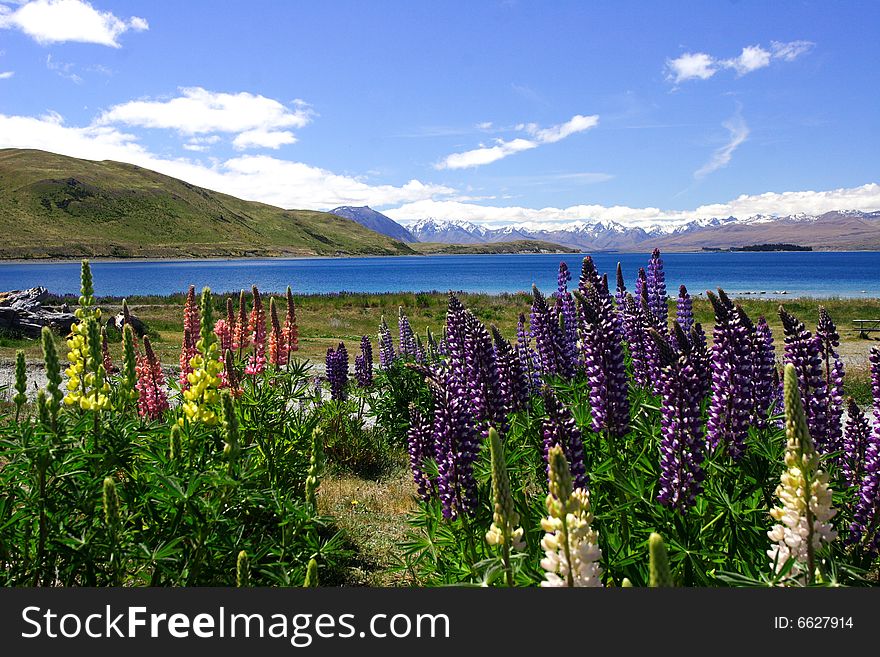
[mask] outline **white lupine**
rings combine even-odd
[[[602,569],[598,562],[601,558],[601,551],[598,545],[598,533],[591,527],[592,517],[588,490],[581,488],[572,491],[571,473],[560,446],[555,446],[549,451],[550,475],[550,491],[546,503],[548,515],[541,523],[546,534],[540,543],[546,554],[540,563],[545,572],[545,581],[541,582],[541,587],[601,587]]]
[[[832,507],[832,493],[828,486],[828,474],[819,468],[819,459],[810,436],[797,383],[797,376],[793,365],[786,365],[784,381],[787,443],[785,455],[785,467],[776,493],[781,505],[770,510],[770,514],[777,522],[767,534],[773,544],[767,553],[777,573],[792,556],[795,562],[790,572],[792,576],[804,574],[810,581],[814,575],[815,564],[814,553],[824,545],[837,539],[837,533],[829,521],[837,512]]]

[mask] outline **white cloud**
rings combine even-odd
[[[587,130],[597,125],[600,118],[596,115],[587,116],[575,115],[568,122],[542,129],[535,124],[519,124],[515,130],[527,132],[533,139],[516,138],[508,141],[501,139],[496,139],[493,146],[482,145],[476,149],[448,155],[434,167],[438,169],[456,169],[471,168],[488,164],[499,160],[519,152],[536,148],[540,145],[557,142],[573,134]],[[488,122],[480,126],[492,126]]]
[[[635,208],[624,206],[578,205],[565,208],[528,208],[519,206],[499,207],[445,200],[423,200],[405,204],[393,209],[382,211],[389,217],[405,224],[429,217],[440,219],[460,219],[494,227],[527,222],[541,224],[550,230],[575,221],[614,221],[627,226],[678,225],[695,219],[716,217],[723,218],[731,216],[745,218],[759,214],[784,216],[802,212],[813,215],[836,210],[852,210],[871,211],[880,210],[880,184],[870,183],[857,187],[818,191],[769,192],[756,195],[743,195],[725,203],[703,205],[691,210],[662,210],[658,208]]]
[[[699,180],[704,178],[708,175],[728,165],[734,152],[747,138],[750,132],[748,126],[738,112],[735,116],[722,123],[722,126],[728,130],[729,134],[729,139],[727,143],[721,147],[715,150],[713,154],[709,160],[693,174],[695,179]]]
[[[41,44],[72,42],[91,43],[119,48],[118,37],[129,30],[140,31],[147,30],[149,26],[145,19],[137,17],[125,21],[117,17],[112,13],[98,10],[85,0],[34,0],[24,4],[14,11],[0,11],[0,28],[17,29],[29,36]]]
[[[4,72],[0,72],[0,80],[13,78],[12,77],[14,76],[14,71],[6,71]]]
[[[773,57],[777,59],[782,59],[786,61],[793,61],[798,57],[810,51],[815,45],[813,42],[801,40],[796,41],[786,42],[771,41],[771,48],[773,52]]]
[[[667,78],[677,84],[683,81],[691,79],[707,79],[713,76],[718,70],[713,58],[707,54],[703,53],[686,53],[675,59],[667,59],[666,65],[668,70]]]
[[[257,147],[276,149],[283,145],[292,144],[296,142],[296,137],[290,131],[277,131],[258,129],[243,132],[236,136],[232,143],[235,149],[240,150]]]
[[[211,135],[203,137],[198,137],[194,136],[189,139],[187,143],[183,144],[183,148],[189,151],[198,152],[205,152],[209,150],[211,145],[215,144],[220,141],[220,137],[216,135]]]
[[[140,127],[172,129],[186,135],[215,132],[238,133],[260,130],[267,131],[286,128],[300,128],[310,123],[313,113],[303,101],[295,101],[293,109],[276,100],[246,92],[232,93],[222,93],[209,91],[200,87],[188,87],[179,89],[180,96],[163,100],[144,100],[130,101],[110,108],[98,118],[97,123],[104,125],[116,123]]]
[[[756,70],[769,66],[771,59],[771,53],[759,46],[748,46],[743,48],[741,54],[736,58],[724,61],[723,65],[727,67],[735,69],[738,75],[741,76]]]
[[[813,48],[815,44],[808,41],[800,41],[784,42],[772,41],[769,50],[759,45],[744,46],[739,56],[734,58],[720,59],[703,52],[688,52],[676,58],[666,60],[666,78],[674,84],[693,79],[705,80],[711,78],[721,69],[734,69],[739,77],[757,70],[770,66],[772,60],[793,61]]]
[[[81,84],[84,80],[79,75],[74,72],[75,64],[67,62],[61,62],[53,61],[51,54],[47,55],[46,64],[48,69],[55,72],[61,77],[69,80],[77,84]]]
[[[70,156],[98,160],[107,159],[131,163],[181,179],[190,183],[250,200],[260,201],[287,208],[327,209],[340,205],[368,205],[378,206],[411,202],[453,194],[455,189],[412,180],[402,185],[373,185],[361,179],[338,174],[302,163],[265,156],[243,156],[208,164],[184,158],[164,158],[150,152],[139,143],[136,136],[122,131],[113,126],[95,124],[85,127],[67,126],[56,112],[42,117],[0,115],[0,148],[28,148],[45,150]],[[197,146],[204,144],[190,142]]]

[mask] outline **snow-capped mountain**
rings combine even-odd
[[[656,244],[668,249],[698,249],[704,247],[722,248],[763,243],[785,242],[830,249],[859,248],[880,248],[880,212],[840,211],[820,215],[794,214],[785,216],[757,215],[740,218],[731,216],[698,218],[684,223],[659,223],[643,227],[629,227],[616,221],[583,220],[562,224],[527,222],[493,228],[463,220],[425,218],[409,225],[409,230],[418,241],[468,244],[520,240],[542,240],[584,250],[643,250]],[[807,231],[805,224],[812,224]]]

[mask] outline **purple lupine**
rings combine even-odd
[[[527,372],[523,370],[522,364],[513,346],[503,337],[498,329],[493,324],[492,333],[495,350],[495,359],[497,364],[499,379],[499,390],[502,401],[507,409],[514,412],[524,409],[528,405],[530,385]]]
[[[784,363],[790,363],[795,367],[809,430],[817,451],[822,456],[840,447],[831,438],[829,431],[828,404],[828,387],[823,375],[821,351],[819,343],[806,328],[803,323],[780,306],[779,311],[785,336]]]
[[[872,409],[875,425],[880,425],[880,350],[876,347],[872,347],[869,354],[869,358],[871,377],[871,383],[873,404]]]
[[[355,376],[360,388],[367,388],[371,386],[373,382],[373,354],[371,342],[367,335],[363,335],[360,344],[361,353],[355,359]]]
[[[631,295],[627,294],[624,307],[623,330],[631,358],[634,379],[639,386],[643,388],[649,386],[650,382],[648,371],[648,353],[646,325],[647,323],[640,308]]]
[[[768,413],[776,398],[774,375],[776,368],[776,357],[772,331],[762,315],[755,326],[753,352],[754,356],[753,371],[753,412],[752,423],[759,428],[763,428],[767,426]]]
[[[597,433],[605,431],[610,436],[616,438],[624,436],[629,431],[629,413],[628,382],[625,366],[621,332],[615,314],[612,298],[607,288],[607,279],[603,279],[598,286],[590,284],[585,294],[578,293],[581,341],[584,367],[590,387],[589,394],[592,418],[592,430]]]
[[[704,433],[701,417],[701,399],[698,392],[700,386],[699,375],[691,362],[690,339],[676,320],[673,326],[673,337],[678,350],[671,348],[665,336],[652,330],[661,360],[660,388],[661,415],[660,469],[658,501],[662,504],[684,513],[694,504],[697,495],[702,491],[704,450]]]
[[[575,303],[572,295],[568,288],[568,284],[572,278],[571,273],[566,263],[562,261],[559,266],[557,296],[557,303],[559,307],[559,313],[563,319],[564,327],[563,334],[567,344],[572,353],[576,355],[577,345],[577,321]]]
[[[436,494],[436,484],[427,473],[424,466],[426,460],[435,458],[433,428],[431,421],[414,406],[410,406],[410,427],[407,432],[408,452],[413,480],[417,487],[419,496],[426,501]]]
[[[465,372],[464,387],[467,392],[473,417],[478,424],[483,424],[484,433],[488,433],[488,427],[493,426],[503,435],[506,429],[506,417],[507,411],[499,387],[499,375],[493,342],[486,328],[469,310],[465,317]]]
[[[659,395],[660,358],[657,345],[650,335],[651,329],[661,332],[665,332],[666,328],[665,322],[661,325],[659,317],[649,308],[647,287],[643,285],[640,301],[640,313],[639,317],[642,324],[642,330],[644,337],[644,355],[646,380],[644,386]]]
[[[836,451],[842,449],[843,393],[844,365],[837,350],[840,345],[840,337],[835,325],[825,307],[819,306],[819,319],[816,330],[815,339],[819,347],[821,361],[826,387],[825,401],[827,405],[826,409],[827,427],[828,434],[827,445],[829,451]]]
[[[434,453],[438,468],[437,486],[444,517],[449,519],[462,515],[469,515],[477,506],[477,486],[472,467],[479,456],[480,442],[465,394],[459,387],[457,379],[448,370],[441,372],[433,384],[435,408],[432,429]]]
[[[843,441],[843,451],[842,468],[847,484],[854,487],[860,483],[865,472],[866,451],[870,441],[872,428],[867,418],[854,399],[848,398],[847,419]]]
[[[393,340],[390,330],[383,315],[381,319],[378,336],[378,340],[380,367],[384,370],[389,369],[394,363],[396,356]]]
[[[540,374],[537,367],[537,356],[531,346],[531,337],[529,332],[526,327],[525,315],[521,312],[518,317],[517,332],[517,340],[516,351],[522,370],[527,374],[528,386],[528,394],[531,395],[532,389],[540,385]]]
[[[459,300],[454,294],[450,293],[448,303],[445,328],[445,344],[446,352],[451,369],[451,373],[462,385],[465,378],[465,341],[467,328],[466,323],[466,310]]]
[[[851,544],[860,543],[869,555],[876,555],[880,549],[880,431],[876,428],[870,434],[865,450],[864,469],[859,485],[853,517],[847,542]]]
[[[707,425],[707,443],[710,450],[716,449],[719,444],[724,445],[730,457],[737,461],[743,454],[752,410],[753,357],[751,351],[753,342],[749,329],[751,324],[744,312],[733,304],[720,287],[717,296],[710,291],[706,292],[716,314],[711,357],[712,383]]]
[[[401,306],[398,313],[399,345],[400,355],[409,357],[415,360],[418,354],[416,339],[407,315],[403,311],[403,307]]]
[[[551,388],[545,387],[542,392],[546,414],[546,418],[542,423],[543,446],[545,463],[548,463],[549,449],[554,446],[561,446],[569,465],[575,488],[586,488],[588,480],[584,458],[582,435],[569,409],[561,403]]]
[[[622,267],[620,262],[618,262],[616,272],[616,293],[615,297],[617,314],[619,325],[623,326],[624,320],[627,291],[624,278],[622,271]]]
[[[652,253],[647,272],[646,281],[649,308],[654,315],[657,321],[658,327],[665,329],[668,319],[667,293],[663,263],[659,249],[655,248]]]
[[[331,399],[336,400],[345,400],[347,396],[346,387],[348,380],[348,354],[344,345],[341,341],[336,350],[328,347],[326,358],[326,374],[331,390]]]
[[[535,341],[539,369],[542,375],[556,375],[570,379],[574,374],[574,365],[571,360],[571,354],[568,348],[559,323],[554,313],[548,306],[545,298],[535,286],[533,286],[533,299],[530,322],[532,335]]]
[[[685,285],[680,285],[679,294],[676,303],[676,320],[685,334],[689,336],[694,323],[694,319],[692,305],[692,299],[687,290]]]
[[[700,323],[694,323],[689,336],[689,340],[691,352],[691,364],[698,376],[699,385],[698,392],[698,396],[701,401],[709,395],[711,389],[712,373],[710,353],[707,342],[706,335]]]

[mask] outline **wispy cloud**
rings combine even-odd
[[[52,55],[48,54],[46,60],[46,65],[48,69],[54,72],[61,77],[77,84],[82,84],[83,78],[74,72],[75,64],[68,62],[60,62],[53,60]]]
[[[14,76],[14,71],[6,71],[4,72],[0,72],[0,80],[13,78],[12,77]]]
[[[482,145],[478,148],[467,151],[451,154],[435,165],[435,169],[462,169],[483,166],[520,152],[536,148],[541,145],[557,142],[573,134],[585,131],[598,125],[599,115],[584,116],[576,115],[568,121],[544,129],[533,123],[516,125],[516,130],[528,134],[530,139],[518,137],[510,140],[496,139],[493,145]]]
[[[729,136],[727,143],[715,150],[709,160],[693,174],[695,180],[701,180],[710,174],[730,164],[734,152],[748,137],[750,131],[739,111],[734,116],[722,123],[723,127],[728,130]]]
[[[0,5],[0,29],[17,29],[41,44],[72,42],[92,43],[116,48],[121,47],[118,38],[127,31],[144,31],[150,28],[145,18],[133,17],[127,20],[120,19],[111,12],[98,10],[85,0],[34,0],[25,3],[12,12],[7,5]]]
[[[810,41],[799,40],[788,42],[772,41],[768,50],[760,45],[751,45],[744,47],[738,56],[730,58],[718,58],[703,52],[691,52],[685,53],[676,58],[666,59],[666,78],[676,85],[687,80],[707,80],[720,71],[726,69],[734,70],[739,77],[757,70],[770,66],[773,60],[791,62],[810,51],[816,45]]]

